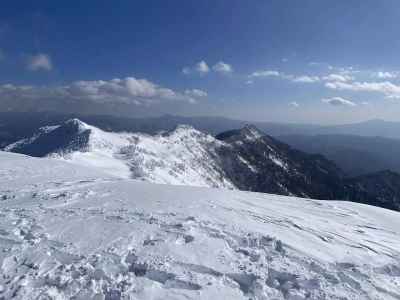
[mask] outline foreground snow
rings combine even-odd
[[[400,299],[400,214],[392,211],[348,202],[318,201],[254,193],[200,188],[159,185],[118,178],[95,170],[49,159],[38,159],[10,153],[0,152],[0,282],[0,298],[35,299],[291,299]]]

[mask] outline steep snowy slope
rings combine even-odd
[[[189,126],[179,126],[173,131],[153,136],[139,133],[109,133],[84,123],[76,119],[72,119],[60,125],[47,130],[42,129],[31,138],[19,141],[6,147],[5,150],[40,157],[44,156],[63,159],[76,164],[96,167],[100,170],[125,178],[131,177],[137,179],[159,183],[234,188],[233,184],[224,176],[215,151],[222,143],[211,136],[200,132]]]
[[[114,177],[93,168],[77,166],[62,161],[35,158],[0,151],[0,298],[33,299],[400,299],[400,214],[389,210],[348,202],[320,201],[255,193],[201,188],[159,185]]]

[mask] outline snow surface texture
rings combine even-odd
[[[390,210],[348,202],[320,201],[247,192],[161,185],[120,178],[86,167],[77,166],[58,160],[32,158],[17,154],[0,152],[0,298],[33,299],[400,299],[400,214]]]

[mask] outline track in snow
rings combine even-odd
[[[90,169],[77,167],[55,160],[31,158],[19,155],[0,152],[0,260],[1,266],[0,297],[23,299],[241,299],[400,299],[400,214],[374,207],[344,202],[328,202],[244,192],[200,188],[159,185],[115,178]]]

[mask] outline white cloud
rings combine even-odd
[[[207,63],[203,60],[194,65],[193,67],[185,67],[182,69],[182,73],[186,75],[196,73],[202,76],[203,75],[207,74],[210,70],[210,69]]]
[[[323,77],[323,80],[326,81],[332,81],[345,82],[350,81],[354,79],[352,76],[345,74],[337,74],[333,73]]]
[[[191,97],[196,97],[200,98],[203,97],[207,97],[208,95],[208,93],[202,90],[198,89],[192,89],[190,90],[185,90],[185,95],[187,95]]]
[[[275,70],[260,70],[262,71],[257,71],[252,73],[249,77],[280,77],[281,75],[281,73]]]
[[[288,77],[288,79],[292,80],[294,82],[309,83],[313,83],[321,81],[319,80],[321,79],[317,76],[313,76],[303,75],[301,76],[295,77]]]
[[[196,64],[195,69],[198,73],[203,74],[208,73],[210,69],[206,62],[204,61],[200,61],[200,62]]]
[[[77,81],[67,85],[50,87],[23,86],[19,86],[8,84],[4,85],[0,85],[0,98],[9,99],[49,99],[69,101],[70,100],[86,100],[101,103],[121,103],[134,104],[138,105],[159,103],[167,101],[181,101],[191,103],[196,103],[195,97],[203,97],[205,92],[201,93],[202,91],[193,89],[190,95],[177,92],[171,89],[162,87],[146,79],[137,79],[133,77],[128,77],[123,79],[116,78],[108,81],[101,80],[93,81]]]
[[[193,74],[198,74],[201,76],[208,74],[211,70],[218,73],[223,74],[228,74],[233,72],[233,68],[231,65],[221,61],[218,62],[210,68],[208,64],[203,60],[194,65],[195,66],[189,67],[187,66],[182,69],[182,73],[186,75]]]
[[[46,54],[40,53],[41,54],[34,55],[30,57],[29,58],[27,64],[27,68],[32,71],[40,71],[38,70],[51,71],[53,67],[53,65],[50,56]]]
[[[291,103],[290,101],[289,106],[297,108],[301,106],[300,105],[298,102],[294,101],[292,102]]]
[[[400,98],[400,86],[399,86],[387,81],[382,82],[353,82],[349,83],[339,82],[329,82],[324,85],[328,88],[338,90],[345,90],[365,92],[374,92],[381,93],[390,98]]]
[[[352,66],[343,67],[339,67],[331,66],[328,68],[336,73],[338,73],[344,75],[353,75],[361,72],[361,71]]]
[[[186,75],[190,74],[191,73],[191,69],[189,67],[185,67],[182,69],[182,73]]]
[[[298,76],[287,74],[274,70],[262,70],[254,72],[247,77],[252,78],[273,77],[278,77],[282,79],[289,80],[293,82],[308,83],[312,83],[320,81],[320,78],[317,76],[312,76],[304,75]]]
[[[356,103],[353,102],[349,100],[339,97],[334,97],[330,98],[325,98],[321,100],[322,102],[335,106],[356,106]]]
[[[224,74],[232,73],[233,71],[233,70],[232,66],[221,61],[217,63],[212,67],[213,71]]]
[[[392,79],[397,77],[397,74],[393,72],[384,72],[380,71],[375,73],[374,72],[373,76],[381,79]]]

